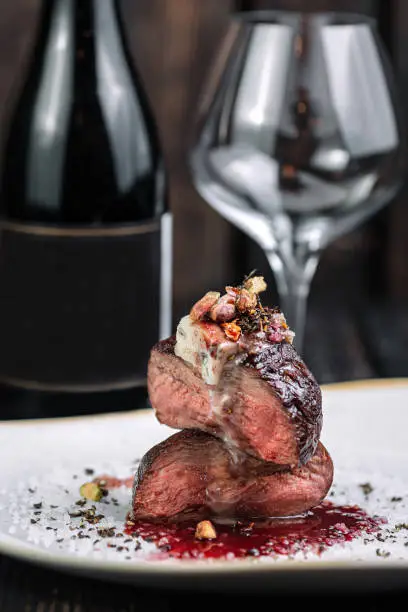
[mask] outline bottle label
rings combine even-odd
[[[0,230],[0,381],[22,387],[54,391],[97,391],[145,385],[147,363],[151,347],[164,334],[169,334],[171,315],[171,215],[167,212],[160,221],[99,228],[64,228],[2,221]]]

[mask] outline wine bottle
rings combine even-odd
[[[106,392],[126,389],[144,391],[133,394],[145,402],[146,368],[150,348],[154,342],[170,333],[171,302],[171,215],[168,211],[165,174],[156,128],[143,87],[129,54],[118,0],[44,0],[35,43],[27,75],[8,125],[1,175],[0,224],[0,384],[26,390],[25,398],[55,393],[77,412],[79,394],[85,394],[85,404],[93,393],[99,398]]]

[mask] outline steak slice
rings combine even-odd
[[[244,452],[264,461],[291,467],[306,464],[316,450],[322,426],[321,391],[315,379],[290,343],[265,343],[257,353],[239,355],[241,365],[237,366],[235,361],[227,361],[217,388],[205,384],[199,371],[174,354],[175,337],[157,343],[152,349],[148,370],[148,386],[150,401],[160,422],[177,429],[196,428],[221,437]],[[212,406],[210,399],[212,393]]]
[[[319,443],[316,452],[306,465],[289,471],[271,471],[271,466],[253,458],[241,456],[242,462],[237,465],[233,462],[226,446],[220,439],[199,430],[184,430],[173,435],[163,442],[150,449],[143,458],[136,476],[133,491],[133,518],[154,521],[181,521],[188,518],[199,520],[216,516],[227,516],[231,518],[250,518],[298,515],[319,504],[331,486],[333,474],[333,465],[330,457],[323,445]]]

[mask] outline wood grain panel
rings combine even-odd
[[[175,320],[210,286],[216,287],[227,282],[231,274],[230,246],[232,230],[228,224],[203,202],[192,187],[186,163],[187,145],[191,137],[201,87],[206,73],[216,52],[233,5],[232,0],[165,0],[142,0],[138,2],[125,0],[123,4],[132,48],[155,111],[163,143],[170,176],[170,200],[175,220],[174,278]]]
[[[380,14],[382,21],[386,5],[391,25],[390,38],[405,109],[408,105],[408,2],[404,0],[131,0],[130,0],[121,0],[132,51],[156,114],[170,176],[170,199],[175,218],[174,281],[175,319],[209,286],[217,287],[240,274],[255,257],[246,257],[247,240],[206,205],[192,187],[186,163],[187,144],[191,136],[202,84],[218,48],[227,21],[232,10],[269,8],[303,10],[340,10],[376,14],[379,7],[383,9]],[[377,249],[379,257],[385,260],[391,295],[408,298],[408,243],[406,236],[408,225],[407,189],[376,224],[370,223],[330,248],[326,258],[340,259],[348,252],[353,252],[353,262],[346,264],[354,267],[354,261],[366,258],[370,249]],[[3,128],[9,99],[16,90],[31,44],[41,0],[14,0],[0,2],[0,132]],[[327,281],[322,269],[316,279],[323,287]],[[262,268],[266,265],[259,252],[255,258]]]
[[[17,94],[21,79],[21,74],[25,66],[27,56],[36,25],[40,0],[13,0],[13,2],[1,2],[0,7],[0,134],[3,135],[4,122],[8,112],[11,100]]]
[[[186,145],[190,136],[202,79],[215,52],[233,4],[232,0],[123,0],[122,7],[133,56],[144,81],[157,118],[170,178],[170,200],[175,219],[174,280],[175,318],[202,292],[209,286],[218,286],[230,278],[230,226],[202,201],[191,185],[186,166]],[[5,110],[12,91],[17,85],[31,44],[41,0],[16,0],[0,4],[0,118],[4,127]]]
[[[407,160],[405,176],[405,186],[389,210],[388,241],[384,254],[387,259],[388,288],[390,296],[395,300],[408,303],[408,205],[408,187],[406,183],[406,178],[408,174],[408,160]],[[391,9],[387,0],[383,0],[390,12],[390,50],[393,56],[393,62],[396,70],[397,80],[405,122],[407,142],[408,140],[408,119],[407,114],[408,102],[408,0],[393,0]]]
[[[241,5],[241,10],[266,9],[290,10],[303,11],[343,11],[372,14],[376,7],[376,0],[242,0]]]

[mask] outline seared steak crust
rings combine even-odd
[[[276,395],[280,398],[283,407],[287,412],[296,429],[296,436],[299,452],[299,463],[304,464],[311,458],[315,451],[320,437],[322,426],[322,399],[320,387],[312,374],[291,344],[282,342],[275,344],[271,343],[262,348],[260,352],[254,355],[248,355],[247,362],[258,372],[259,376],[269,384]]]
[[[247,353],[240,356],[241,365],[237,367],[234,361],[226,363],[218,388],[213,393],[213,402],[222,404],[222,410],[215,414],[210,399],[210,388],[203,381],[199,373],[174,354],[175,336],[157,343],[152,350],[148,373],[149,395],[159,421],[173,428],[196,428],[226,438],[241,450],[259,459],[279,465],[294,466],[305,464],[313,455],[317,447],[322,425],[322,412],[321,391],[315,379],[292,345],[286,342],[264,344],[258,352],[251,354]]]

